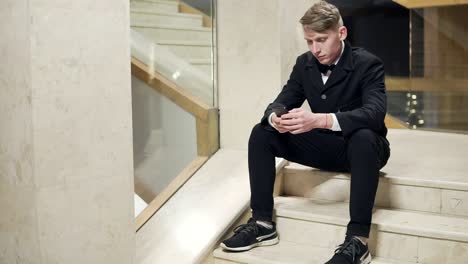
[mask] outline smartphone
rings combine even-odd
[[[275,113],[277,117],[281,117],[284,114],[288,113],[288,110],[284,107],[275,107],[277,108],[273,108],[273,112]]]

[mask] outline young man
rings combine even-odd
[[[268,106],[260,123],[253,128],[249,141],[248,153],[251,194],[252,218],[245,224],[237,227],[232,237],[222,242],[221,246],[226,250],[235,251],[248,250],[256,246],[272,245],[278,243],[275,224],[272,220],[273,204],[273,189],[275,177],[275,157],[282,157],[290,161],[326,170],[351,172],[350,219],[344,241],[337,249],[334,255],[327,263],[370,263],[371,258],[367,246],[375,197],[379,178],[379,171],[386,163],[390,154],[389,144],[386,139],[387,129],[384,123],[386,111],[386,95],[384,83],[384,68],[380,59],[361,48],[353,48],[346,42],[347,32],[338,9],[325,1],[321,1],[311,7],[300,20],[309,51],[298,57],[289,80],[273,103]],[[299,108],[307,99],[312,111]],[[283,107],[288,111],[279,116]]]

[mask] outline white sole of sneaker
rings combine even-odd
[[[271,246],[277,244],[279,241],[278,237],[274,237],[276,238],[264,241],[263,241],[243,247],[232,248],[228,247],[223,243],[220,244],[220,246],[224,249],[228,251],[232,251],[236,252],[245,251],[249,250],[255,247],[264,246]]]
[[[359,263],[364,264],[370,264],[372,259],[370,252],[368,252],[368,254],[363,256],[360,261],[362,261]]]

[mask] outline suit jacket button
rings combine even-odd
[[[324,101],[327,97],[325,94],[322,94],[321,97]]]

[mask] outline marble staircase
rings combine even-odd
[[[167,47],[169,51],[188,62],[194,67],[200,70],[209,77],[212,71],[211,63],[212,49],[212,32],[211,28],[203,27],[203,19],[202,15],[196,14],[179,13],[179,3],[175,0],[134,0],[130,2],[130,10],[131,28],[142,34],[147,38],[152,40],[156,44],[163,47]]]
[[[158,12],[177,13],[178,11],[178,5],[177,1],[173,1],[161,0],[153,1],[140,0],[136,1],[131,1],[130,4],[130,9],[136,8],[141,9],[145,9],[149,12],[153,12],[157,13]]]
[[[371,237],[369,244],[374,264],[385,263],[468,264],[468,165],[465,160],[468,153],[468,135],[406,130],[391,130],[388,137],[391,144],[392,155],[387,165],[383,168],[374,210]],[[248,252],[234,253],[225,252],[218,248],[213,253],[215,264],[239,263],[324,263],[333,253],[334,248],[343,241],[349,216],[349,174],[326,172],[292,163],[284,167],[276,183],[281,188],[281,195],[275,199],[275,212],[280,241],[278,245],[268,247],[256,248]]]

